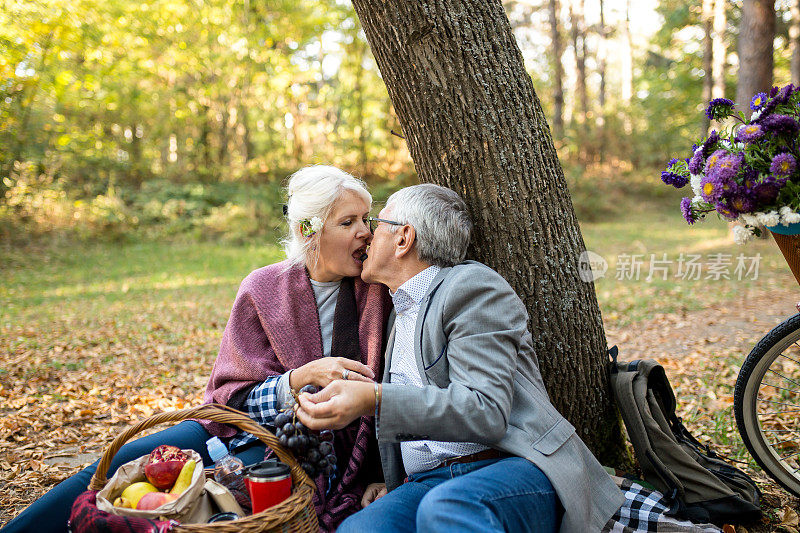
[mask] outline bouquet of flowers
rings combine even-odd
[[[690,225],[703,218],[707,213],[714,212],[726,220],[740,222],[734,229],[734,239],[741,245],[760,232],[760,226],[785,226],[800,222],[800,170],[797,163],[800,156],[800,89],[790,84],[782,88],[775,87],[768,93],[759,93],[753,97],[750,106],[754,112],[748,121],[742,112],[736,114],[733,101],[722,98],[713,99],[705,110],[709,119],[721,121],[732,117],[732,124],[719,132],[714,131],[693,148],[693,154],[688,159],[672,159],[661,175],[662,181],[677,188],[690,185],[694,197],[684,197],[681,202],[682,215]]]

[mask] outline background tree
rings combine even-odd
[[[455,189],[467,200],[476,228],[469,256],[495,267],[522,297],[530,313],[530,327],[544,376],[555,405],[577,428],[580,435],[601,458],[623,451],[622,437],[607,385],[604,331],[592,284],[581,281],[578,275],[578,257],[585,248],[546,120],[526,70],[500,0],[447,0],[414,2],[373,0],[353,1],[400,120],[421,181],[438,183]]]
[[[796,85],[800,85],[800,0],[791,0],[790,9],[790,15],[789,40],[791,56],[790,57],[790,64],[791,82]]]
[[[564,95],[563,84],[564,72],[562,60],[563,49],[559,19],[560,7],[558,0],[548,0],[548,8],[550,29],[551,47],[551,57],[553,77],[552,91],[553,105],[552,121],[553,127],[553,134],[557,142],[561,142],[564,134],[563,112],[564,102]]]
[[[749,117],[749,101],[758,92],[768,91],[772,87],[773,71],[773,42],[775,35],[776,20],[774,5],[774,0],[742,0],[742,12],[739,30],[738,52],[739,58],[738,80],[736,96],[737,109],[744,111]]]

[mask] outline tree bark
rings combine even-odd
[[[749,105],[751,99],[756,93],[769,90],[772,84],[773,66],[773,45],[776,23],[774,7],[774,0],[743,0],[739,37],[738,53],[739,57],[739,73],[736,97],[737,108],[742,111],[748,116],[751,112]]]
[[[548,390],[556,407],[576,426],[579,434],[602,461],[621,463],[624,451],[623,439],[607,380],[605,335],[593,285],[580,280],[578,258],[585,248],[566,183],[539,100],[536,95],[500,0],[353,0],[400,121],[420,180],[450,187],[465,199],[476,228],[468,256],[492,266],[508,280],[528,307],[533,341]]]
[[[790,65],[791,77],[791,82],[796,85],[800,85],[800,0],[792,0],[791,5],[791,21],[789,30],[789,34],[791,53]]]
[[[703,25],[704,32],[703,43],[703,68],[704,72],[703,83],[702,98],[703,102],[711,101],[714,81],[713,68],[713,38],[714,8],[715,0],[703,0],[701,18]],[[709,131],[710,125],[710,119],[703,113],[701,137],[705,137]]]
[[[563,82],[564,72],[562,60],[563,51],[563,47],[559,25],[559,5],[558,0],[549,0],[548,6],[549,12],[553,70],[553,100],[554,104],[553,113],[553,132],[556,142],[562,142],[564,135],[563,109],[564,103],[564,99]]]

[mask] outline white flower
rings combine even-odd
[[[774,210],[767,213],[756,213],[756,217],[760,223],[766,226],[777,226],[780,222],[780,216],[777,211]]]
[[[737,225],[733,227],[733,232],[734,242],[739,245],[745,244],[752,239],[754,235],[752,231],[746,227],[741,225]]]
[[[690,177],[690,184],[693,191],[696,197],[699,197],[701,192],[701,183],[702,175],[695,175],[691,174]]]
[[[790,206],[785,206],[780,209],[781,223],[786,226],[796,223],[800,222],[800,213],[795,212]]]
[[[751,123],[756,120],[760,117],[762,112],[761,110],[758,110],[753,112],[750,118],[750,121]]]
[[[759,226],[759,222],[757,217],[753,214],[743,213],[738,217],[743,223],[749,226],[755,227]]]
[[[320,232],[323,226],[323,222],[321,218],[316,216],[312,218],[311,218],[310,222],[312,231],[315,233]]]

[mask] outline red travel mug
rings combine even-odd
[[[283,501],[291,495],[292,482],[290,472],[290,467],[276,460],[267,460],[249,467],[245,473],[245,480],[251,498],[253,514],[258,513]]]

